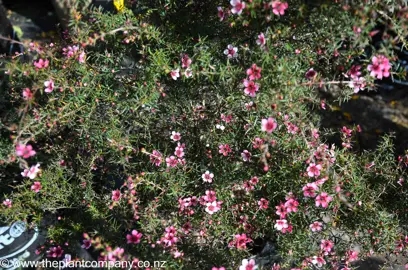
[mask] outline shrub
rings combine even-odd
[[[50,212],[59,217],[57,222],[48,228],[48,243],[38,250],[46,256],[60,257],[66,252],[78,257],[77,250],[63,244],[81,241],[103,260],[167,261],[165,269],[209,269],[222,266],[233,270],[255,261],[241,261],[255,252],[258,239],[274,241],[279,254],[273,269],[310,269],[349,266],[353,260],[379,253],[406,253],[407,189],[405,178],[408,155],[397,156],[390,136],[386,136],[374,151],[355,151],[354,146],[358,145],[360,126],[345,126],[342,130],[320,128],[320,113],[362,91],[375,90],[376,79],[405,77],[393,47],[405,45],[407,11],[402,1],[367,1],[350,4],[346,1],[323,2],[315,6],[298,1],[278,2],[248,1],[244,8],[239,0],[233,0],[218,6],[218,1],[140,1],[114,14],[77,5],[70,29],[61,39],[50,44],[31,44],[27,51],[34,59],[31,63],[15,58],[7,64],[8,85],[0,92],[9,110],[2,115],[1,180],[4,187],[3,222],[23,220],[37,225]],[[334,136],[342,141],[336,146],[328,139]],[[334,100],[322,99],[322,94],[334,95]]]

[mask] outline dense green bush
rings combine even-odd
[[[49,242],[38,251],[57,259],[67,253],[77,256],[75,249],[63,244],[82,241],[104,260],[166,260],[166,269],[210,269],[223,266],[227,269],[236,269],[253,261],[241,261],[255,253],[258,239],[274,241],[280,256],[273,269],[332,269],[375,253],[407,253],[407,185],[404,181],[408,157],[394,153],[391,137],[385,137],[374,151],[355,151],[361,126],[347,126],[341,130],[320,128],[320,112],[348,99],[360,91],[375,90],[375,79],[405,77],[394,48],[406,46],[408,12],[402,1],[331,1],[309,4],[297,0],[285,2],[248,1],[239,15],[240,1],[165,1],[127,2],[124,11],[113,14],[83,7],[79,3],[68,34],[52,44],[31,44],[27,51],[35,60],[28,63],[16,58],[6,65],[7,83],[0,94],[9,110],[2,112],[0,150],[0,178],[3,189],[2,221],[24,220],[37,225],[47,213],[55,213],[59,220],[48,229]],[[322,100],[322,94],[334,92],[337,101]],[[342,140],[341,144],[333,145],[326,139],[335,136]]]

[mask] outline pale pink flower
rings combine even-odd
[[[168,157],[164,160],[166,160],[167,167],[176,167],[178,163],[178,161],[176,157],[175,156],[172,156]]]
[[[227,55],[228,58],[233,58],[238,56],[238,48],[236,47],[232,47],[234,46],[230,44],[228,45],[226,50],[224,50],[224,54]]]
[[[189,68],[187,68],[184,72],[184,76],[187,78],[189,78],[193,76],[193,73],[191,69]]]
[[[315,184],[317,183],[308,183],[302,188],[303,192],[303,195],[306,197],[314,197],[316,196],[315,191],[318,191],[319,189],[319,187]]]
[[[115,201],[119,201],[121,197],[121,193],[120,190],[116,190],[112,191],[112,200]]]
[[[316,221],[309,225],[310,228],[313,232],[317,232],[322,230],[322,223],[317,221]]]
[[[16,147],[16,155],[19,156],[23,157],[25,159],[34,156],[36,153],[33,149],[31,145],[26,145],[18,144]]]
[[[171,76],[173,80],[178,80],[176,79],[180,77],[180,74],[179,69],[175,69],[177,70],[173,70],[170,72],[170,76]]]
[[[222,266],[218,268],[216,267],[212,267],[212,269],[210,270],[226,270],[224,266],[223,268]]]
[[[205,202],[212,202],[216,201],[216,195],[215,191],[206,190],[205,194],[207,194],[202,197],[203,198]]]
[[[58,258],[62,256],[64,252],[64,250],[59,246],[55,247],[52,247],[48,250],[46,251],[47,257]]]
[[[258,35],[258,39],[256,41],[257,45],[258,45],[262,47],[264,47],[266,44],[266,39],[264,33],[261,33]]]
[[[254,64],[250,67],[252,68],[247,69],[246,73],[249,77],[250,80],[260,79],[261,78],[261,74],[262,68],[257,66],[258,65]]]
[[[278,126],[276,121],[275,119],[270,117],[271,118],[266,119],[262,119],[262,131],[266,131],[268,133],[272,133],[277,127]]]
[[[131,234],[127,234],[126,237],[128,245],[129,244],[136,244],[140,243],[140,241],[142,237],[142,233],[141,233],[136,230],[132,230]]]
[[[35,183],[31,186],[31,190],[32,190],[37,193],[41,190],[42,187],[40,182],[33,182]]]
[[[44,82],[44,86],[46,87],[44,91],[47,93],[51,93],[53,90],[55,86],[54,87],[54,83],[52,79],[48,79],[50,80]]]
[[[210,171],[206,171],[203,175],[202,173],[202,178],[204,182],[212,183],[211,182],[213,181],[214,175],[215,174],[208,172]]]
[[[241,267],[240,265],[239,270],[254,270],[258,269],[258,267],[255,263],[255,260],[253,259],[247,260],[249,259],[243,259],[242,262]]]
[[[364,90],[364,89],[366,86],[366,82],[364,77],[355,77],[350,81],[348,85],[349,87],[354,89],[354,93],[358,93],[360,90]]]
[[[32,99],[33,95],[33,94],[29,88],[25,88],[24,90],[23,88],[23,94],[22,92],[23,97],[25,100],[29,100]]]
[[[179,132],[172,131],[172,135],[169,137],[174,141],[179,141],[181,138],[181,136]]]
[[[36,62],[34,62],[34,66],[40,69],[47,68],[49,64],[49,60],[46,60],[40,59]]]
[[[244,150],[241,154],[241,158],[242,156],[243,161],[247,162],[250,161],[252,155],[251,154],[248,150]]]
[[[319,176],[320,175],[320,171],[322,168],[323,167],[319,164],[316,165],[315,163],[310,163],[308,169],[307,167],[308,176],[311,177]]]
[[[334,199],[326,193],[324,192],[321,193],[321,194],[316,197],[316,205],[317,207],[322,206],[323,208],[327,208],[328,207],[328,203],[332,201]]]
[[[278,230],[278,231],[282,231],[284,228],[288,228],[289,225],[288,224],[286,219],[282,219],[280,220],[276,220],[276,222],[274,226],[274,228]]]
[[[315,265],[318,265],[316,266],[321,267],[326,264],[326,261],[321,257],[314,256],[311,262]]]
[[[273,4],[272,5],[273,13],[276,15],[284,15],[285,11],[288,7],[288,3],[284,2],[283,3],[279,1],[275,1],[271,3]]]
[[[4,205],[9,208],[13,207],[12,206],[12,201],[13,200],[7,199],[3,201],[3,205]]]
[[[242,12],[244,8],[245,10],[246,5],[244,1],[243,3],[241,0],[231,0],[230,3],[232,7],[231,11],[233,15],[234,14],[240,15]]]
[[[36,164],[35,166],[31,166],[31,168],[30,169],[26,169],[20,174],[24,177],[29,177],[31,179],[35,179],[37,176],[38,172],[40,172],[40,168],[39,170],[40,164]]]
[[[215,201],[211,202],[206,203],[206,207],[205,211],[211,215],[220,210],[219,204]]]

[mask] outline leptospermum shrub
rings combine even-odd
[[[55,214],[56,223],[48,228],[48,242],[37,251],[51,258],[62,259],[66,253],[77,259],[76,242],[102,260],[167,261],[165,269],[261,269],[260,263],[252,258],[258,240],[274,242],[280,258],[264,269],[350,269],[353,261],[375,254],[406,254],[408,244],[407,227],[407,194],[406,171],[408,156],[394,152],[391,137],[383,137],[374,151],[357,151],[359,135],[365,123],[328,130],[319,127],[320,113],[358,93],[375,90],[378,80],[390,80],[405,76],[399,62],[396,47],[404,48],[406,44],[408,12],[402,1],[327,1],[311,6],[299,1],[231,1],[141,1],[115,14],[78,7],[69,30],[61,40],[46,44],[32,44],[25,50],[34,60],[25,63],[17,56],[6,67],[8,85],[0,93],[8,108],[2,115],[1,143],[2,221],[27,220],[33,227],[49,214]],[[327,140],[328,135],[338,137],[342,143],[336,145]],[[322,93],[333,94],[334,100],[322,99]]]

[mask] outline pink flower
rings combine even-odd
[[[351,251],[347,251],[347,254],[346,252],[348,259],[348,261],[353,262],[351,261],[355,261],[359,258],[358,257],[359,252],[358,251],[350,250]]]
[[[3,205],[4,205],[9,208],[13,207],[12,206],[12,201],[13,200],[7,199],[3,201]]]
[[[286,210],[288,213],[291,212],[297,212],[297,206],[299,205],[298,201],[294,200],[296,199],[290,198],[292,199],[287,200],[284,205],[286,209]]]
[[[334,245],[334,243],[329,240],[321,240],[320,248],[326,253],[330,253]]]
[[[39,166],[40,168],[40,164],[36,164],[35,166],[31,166],[31,168],[30,169],[26,169],[20,174],[24,177],[29,177],[30,179],[34,179],[36,178],[39,171],[40,171]]]
[[[372,64],[368,65],[367,69],[372,72],[369,75],[378,79],[382,79],[384,77],[389,77],[390,74],[389,71],[391,68],[391,66],[388,59],[383,55],[377,55],[379,56],[374,56],[372,59]]]
[[[175,156],[172,156],[168,157],[164,160],[166,160],[167,167],[176,167],[178,163],[178,161],[176,157]]]
[[[315,265],[318,265],[316,266],[321,267],[326,264],[326,261],[321,257],[314,256],[311,262]]]
[[[80,246],[85,249],[89,249],[91,247],[92,243],[92,241],[87,239],[84,239],[83,242],[84,243]]]
[[[255,81],[251,81],[244,79],[244,85],[245,87],[244,92],[247,96],[248,95],[252,97],[255,97],[256,93],[259,89],[259,84],[254,82]]]
[[[51,93],[53,91],[54,87],[54,83],[52,79],[49,80],[44,82],[44,86],[46,87],[44,91],[47,93]]]
[[[243,161],[247,162],[250,161],[252,155],[251,154],[248,150],[244,150],[241,154],[241,158],[242,156]]]
[[[121,193],[120,190],[116,190],[112,191],[112,200],[115,201],[119,201],[121,197]]]
[[[156,166],[160,166],[162,161],[162,154],[159,152],[155,150],[153,150],[153,152],[150,156],[150,162],[156,165]]]
[[[184,152],[184,148],[181,146],[177,146],[174,153],[177,157],[181,158],[183,157],[185,153]]]
[[[343,131],[341,132],[347,136],[347,137],[351,137],[352,133],[352,130],[347,128],[346,126],[343,126],[341,131]]]
[[[182,68],[189,68],[192,62],[192,61],[187,54],[184,54],[181,61],[182,61]]]
[[[225,13],[222,7],[217,7],[218,13],[219,14],[217,14],[220,19],[220,21],[223,21],[225,18]]]
[[[306,197],[314,197],[316,196],[315,191],[318,191],[319,189],[319,187],[314,183],[307,183],[302,189],[304,193],[302,194]]]
[[[21,156],[25,159],[35,155],[36,153],[33,149],[31,145],[26,145],[18,144],[16,147],[16,154],[17,156]]]
[[[179,141],[181,138],[181,136],[179,132],[172,131],[172,134],[170,138],[174,141]]]
[[[142,237],[142,233],[140,233],[136,230],[132,230],[131,234],[127,234],[126,237],[128,245],[129,244],[136,244],[140,243],[140,241]]]
[[[35,191],[37,194],[41,189],[42,187],[40,182],[33,182],[35,183],[31,186],[31,190]]]
[[[254,64],[253,64],[251,68],[247,69],[246,74],[249,75],[249,79],[252,80],[259,79],[261,78],[261,74],[262,68],[256,66],[258,65]]]
[[[308,79],[312,79],[316,77],[317,73],[312,67],[311,69],[310,69],[306,72],[305,77]]]
[[[267,131],[265,132],[270,133],[274,131],[277,127],[278,126],[276,121],[275,119],[270,117],[271,118],[266,119],[262,119],[262,131]]]
[[[220,210],[219,204],[215,201],[211,202],[206,203],[206,207],[205,211],[211,215]]]
[[[255,263],[255,260],[253,259],[247,260],[249,259],[246,259],[242,260],[242,263],[240,267],[239,266],[239,270],[254,270],[258,269],[258,267]]]
[[[240,15],[242,12],[244,8],[245,10],[246,5],[244,1],[243,3],[241,0],[231,0],[230,3],[232,7],[231,12],[234,14]]]
[[[223,268],[222,266],[218,268],[216,267],[212,267],[212,269],[210,270],[226,270],[224,266]]]
[[[34,62],[34,66],[40,69],[47,68],[49,64],[49,61],[47,60],[44,61],[43,59],[40,59],[36,62]]]
[[[309,226],[312,231],[313,232],[317,232],[322,230],[322,223],[317,221],[314,222]]]
[[[238,48],[236,47],[232,47],[234,46],[230,44],[228,45],[226,50],[224,50],[224,54],[227,55],[228,58],[233,58],[238,56]]]
[[[273,13],[276,15],[284,15],[285,11],[288,7],[288,3],[285,2],[283,3],[279,1],[275,1],[271,3],[273,4],[272,5]]]
[[[286,208],[282,202],[280,205],[276,206],[275,207],[277,211],[276,212],[277,216],[278,214],[282,220],[283,219],[285,218],[287,213]]]
[[[354,79],[354,78],[358,78],[361,74],[360,70],[361,68],[361,66],[357,65],[353,65],[349,71],[347,72],[347,76],[345,77],[349,76]]]
[[[219,145],[219,153],[225,155],[223,156],[228,156],[229,153],[232,152],[232,151],[228,144],[223,144],[225,145]]]
[[[81,52],[81,53],[78,57],[78,62],[81,63],[85,63],[85,52]]]
[[[288,228],[288,224],[286,219],[282,219],[280,220],[276,220],[276,222],[274,226],[274,228],[278,230],[278,231],[282,231],[284,228]]]
[[[310,163],[308,169],[307,167],[308,176],[311,177],[319,176],[320,175],[320,171],[322,168],[323,167],[319,164],[317,165],[314,163]]]
[[[364,89],[366,86],[365,78],[363,77],[354,77],[352,81],[350,81],[348,85],[349,87],[354,89],[354,93],[358,93],[360,90],[364,90]]]
[[[264,33],[260,33],[258,36],[258,39],[256,41],[257,45],[262,46],[260,47],[264,47],[266,44],[266,39],[264,35]]]
[[[268,208],[268,204],[269,204],[268,200],[267,200],[263,198],[261,198],[258,202],[259,208],[262,209],[266,209]]]
[[[47,257],[58,258],[62,256],[64,252],[60,246],[56,246],[58,247],[52,247],[45,253],[47,253]]]
[[[328,203],[332,201],[334,199],[326,193],[324,192],[321,193],[321,194],[316,197],[316,206],[319,207],[320,205],[324,208],[326,208],[328,207]]]
[[[214,175],[215,174],[208,172],[210,171],[206,171],[203,175],[202,173],[202,178],[204,182],[206,182],[211,183],[213,179]]]
[[[33,94],[29,88],[26,88],[24,89],[22,94],[24,99],[27,100],[28,100],[32,99],[33,95]]]
[[[251,239],[246,236],[248,235],[244,234],[236,234],[235,237],[235,244],[236,248],[241,249],[246,249],[246,244],[252,241],[251,240]]]
[[[204,193],[207,194],[201,198],[203,198],[205,202],[211,202],[216,201],[216,195],[215,191],[212,191],[208,190]]]
[[[178,80],[176,79],[180,77],[180,74],[179,69],[175,69],[177,70],[173,70],[170,72],[170,76],[171,76],[173,80]]]

